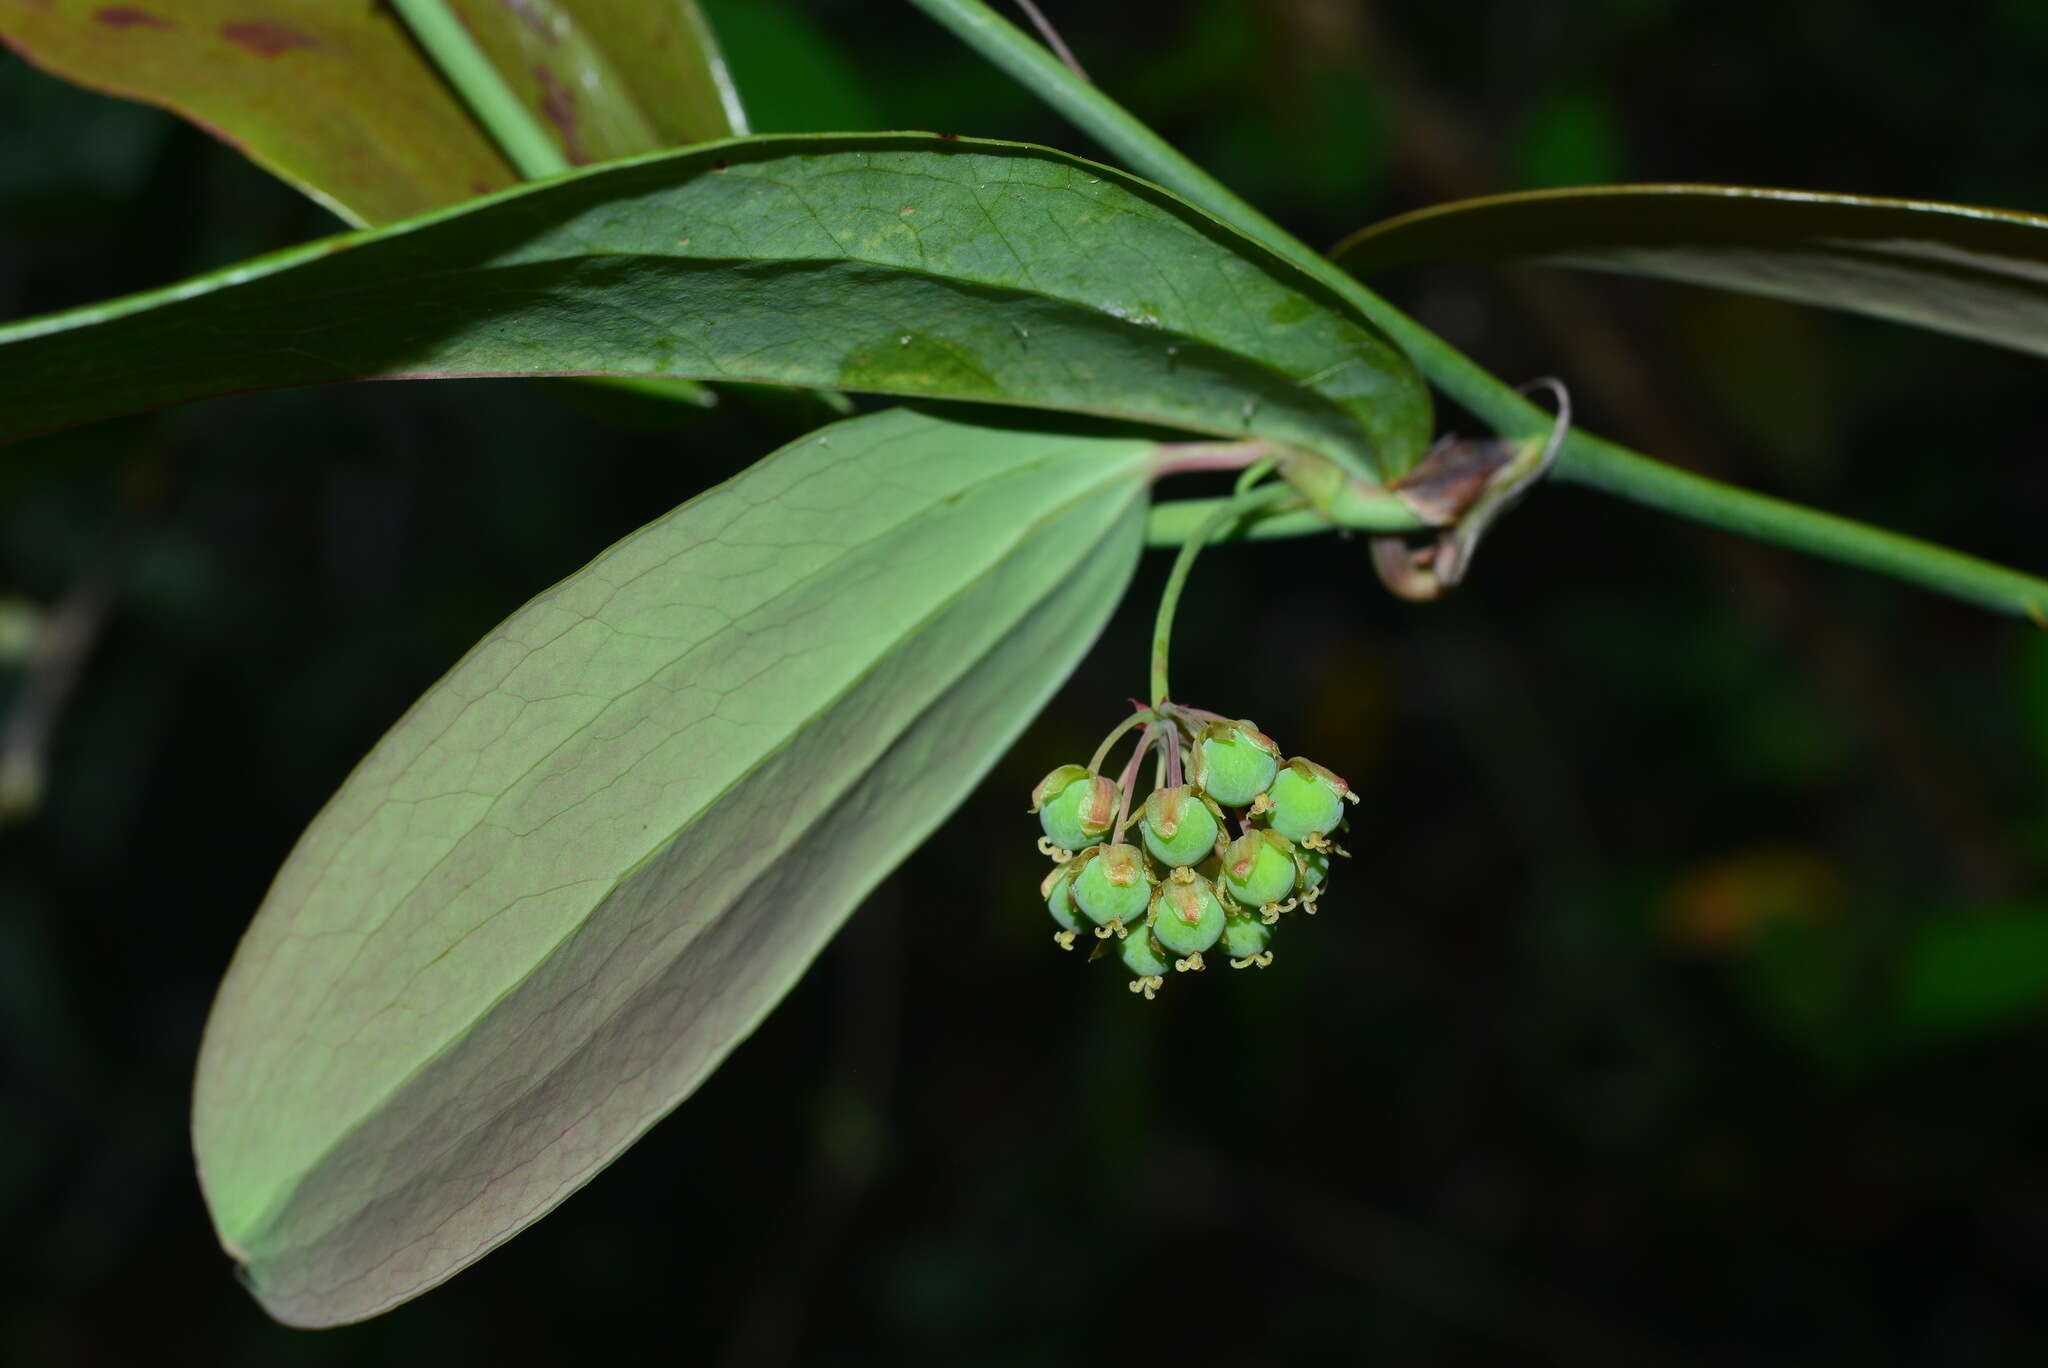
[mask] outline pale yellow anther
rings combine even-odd
[[[1269,966],[1273,960],[1273,952],[1267,951],[1231,960],[1231,968],[1238,969],[1255,966],[1262,969]]]
[[[1123,924],[1120,918],[1113,918],[1109,925],[1109,929],[1112,930],[1117,939],[1121,940],[1128,937],[1128,929]]]
[[[1354,791],[1347,789],[1342,795],[1344,800],[1355,805],[1360,801],[1358,794]]]
[[[1268,793],[1263,792],[1256,795],[1247,811],[1247,817],[1255,817],[1271,810],[1273,805]]]
[[[1163,979],[1160,975],[1135,977],[1129,984],[1129,991],[1135,994],[1141,994],[1148,1001],[1153,1000],[1158,989],[1163,987]]]
[[[1074,947],[1076,933],[1068,929],[1054,933],[1053,938],[1061,950],[1071,951]]]
[[[1198,951],[1184,958],[1177,960],[1175,964],[1176,972],[1200,972],[1206,969],[1202,954]]]
[[[1262,922],[1268,925],[1275,924],[1282,914],[1295,908],[1299,900],[1291,897],[1284,902],[1266,903],[1260,910]]]
[[[1072,852],[1054,844],[1049,837],[1041,836],[1037,843],[1037,849],[1056,863],[1061,863],[1072,858]]]
[[[1302,841],[1302,845],[1309,850],[1319,852],[1326,852],[1332,849],[1325,833],[1312,832]]]
[[[1191,866],[1176,866],[1171,870],[1170,877],[1174,882],[1185,884],[1192,883],[1196,876]]]
[[[1094,928],[1094,936],[1098,939],[1107,939],[1116,934],[1116,931],[1112,929],[1114,922],[1110,925],[1098,926]]]

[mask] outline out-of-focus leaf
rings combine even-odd
[[[1430,430],[1429,394],[1403,354],[1362,318],[1297,269],[1158,188],[1070,156],[1018,145],[901,134],[748,139],[591,170],[386,228],[324,240],[139,296],[0,328],[0,440],[218,393],[357,378],[620,374],[751,381],[1062,409],[1227,436],[1259,436],[1322,452],[1361,475],[1402,473],[1419,457]]]
[[[1845,896],[1838,870],[1826,859],[1814,851],[1787,846],[1765,846],[1733,854],[1683,872],[1665,889],[1662,921],[1669,940],[1694,952],[1715,954],[1736,951],[1750,946],[1774,924],[1786,921],[1826,922],[1838,915]]]
[[[788,0],[706,0],[705,7],[745,95],[750,126],[761,132],[859,131],[887,127],[867,80],[882,73],[864,73],[812,16],[813,7]]]
[[[1574,186],[1614,179],[1626,173],[1622,123],[1608,94],[1600,86],[1575,86],[1555,89],[1531,111],[1514,141],[1513,159],[1521,184],[1535,186]]]
[[[301,1326],[362,1319],[440,1282],[551,1209],[687,1095],[784,994],[865,892],[943,821],[1083,655],[1124,589],[1142,542],[1150,442],[1070,431],[1011,428],[899,409],[821,429],[636,533],[514,614],[425,695],[364,760],[299,841],[239,949],[209,1021],[196,1082],[193,1135],[217,1232],[272,1315]]]
[[[1899,1021],[1905,1038],[1920,1043],[1945,1043],[2015,1025],[2048,1011],[2048,907],[2038,905],[1978,914],[1929,926],[1908,952],[1900,990]]]
[[[1452,260],[1525,260],[1665,278],[1844,309],[2048,356],[2048,216],[1931,202],[1712,185],[1646,184],[1538,191],[1461,201],[1403,215],[1363,230],[1334,249],[1339,264],[1359,274],[1415,263]]]
[[[383,5],[332,0],[141,0],[127,5],[89,0],[0,0],[0,40],[43,69],[84,86],[166,107],[213,132],[353,225],[387,222],[506,187],[519,178],[415,46],[396,16]]]
[[[2019,642],[2020,658],[2020,685],[2022,692],[2022,711],[2031,731],[2040,774],[2048,777],[2048,633],[2036,633]]]
[[[717,44],[694,0],[448,0],[487,57],[528,105],[573,165],[585,165],[746,133],[746,122]]]

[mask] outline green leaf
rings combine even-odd
[[[871,87],[875,79],[889,80],[886,72],[862,69],[815,17],[815,6],[791,0],[705,0],[704,8],[728,56],[736,82],[745,92],[750,127],[764,133],[874,130],[889,127]]]
[[[215,133],[352,224],[387,222],[509,186],[519,178],[413,44],[402,25],[384,5],[317,0],[152,0],[113,5],[93,0],[0,0],[0,40],[54,75],[98,90],[167,107]]]
[[[386,5],[315,0],[149,0],[113,6],[91,0],[0,0],[0,39],[53,74],[96,89],[164,106],[213,132],[353,225],[386,223],[512,185],[519,178]],[[450,0],[452,9],[572,162],[580,165],[725,137],[746,128],[718,47],[693,0]]]
[[[1446,260],[1520,260],[1643,275],[1835,307],[2048,356],[2048,216],[1949,204],[1728,186],[1647,184],[1530,192],[1459,201],[1386,220],[1349,238],[1332,253],[1343,267],[1361,275],[1396,266]]]
[[[2042,773],[2048,775],[2048,632],[2030,634],[2017,644],[2019,655],[2019,685],[2021,692],[2021,712],[2033,740],[2033,752]]]
[[[238,951],[207,1026],[195,1088],[194,1134],[202,1184],[220,1236],[273,1316],[308,1327],[368,1317],[443,1280],[544,1214],[691,1092],[782,997],[864,894],[947,817],[1086,651],[1128,582],[1141,544],[1151,443],[1078,431],[1036,431],[896,409],[815,432],[626,539],[507,619],[407,713],[354,772],[293,850]]]
[[[0,440],[190,399],[259,388],[373,377],[619,374],[750,381],[1061,409],[1225,436],[1256,436],[1323,452],[1358,473],[1404,470],[1418,458],[1430,432],[1429,395],[1402,353],[1332,293],[1271,253],[1158,188],[1072,157],[1026,146],[898,134],[747,139],[590,170],[382,229],[328,239],[146,294],[0,329]]]
[[[446,0],[494,67],[506,78],[573,165],[584,165],[724,138],[747,131],[745,118],[713,33],[693,0]]]
[[[1908,951],[1900,984],[1899,1023],[1903,1037],[1917,1043],[1948,1043],[2009,1028],[2021,1022],[2040,1018],[2048,1005],[2048,906],[2037,905],[1979,911],[1966,917],[1930,925]]]

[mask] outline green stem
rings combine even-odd
[[[1140,175],[1165,186],[1259,242],[1328,287],[1389,335],[1434,385],[1505,437],[1527,439],[1549,431],[1549,415],[1251,206],[980,0],[910,0],[923,11],[1035,94]],[[1875,571],[2035,621],[2048,618],[2048,581],[1920,541],[1699,477],[1575,429],[1559,454],[1555,476],[1707,524]],[[1280,536],[1313,530],[1300,518],[1266,519],[1247,528],[1249,536]],[[1155,541],[1195,515],[1169,503],[1155,512]]]
[[[1888,576],[2016,616],[2037,619],[2048,612],[2048,581],[1934,544],[1728,485],[1658,462],[1589,434],[1574,432],[1564,452],[1578,458],[1556,470],[1564,479],[1717,527]]]
[[[1155,624],[1151,665],[1149,703],[1156,709],[1170,698],[1168,675],[1171,632],[1181,594],[1195,560],[1202,548],[1235,522],[1255,514],[1285,500],[1299,499],[1297,492],[1283,483],[1256,487],[1231,498],[1218,501],[1181,547],[1162,593]]]
[[[569,171],[572,165],[486,56],[445,0],[391,0],[414,36],[523,178],[538,179]]]
[[[1231,503],[1230,497],[1208,499],[1186,499],[1156,503],[1149,510],[1146,541],[1150,547],[1183,546],[1213,514]],[[1270,513],[1248,518],[1230,535],[1237,540],[1267,540],[1329,533],[1333,526],[1329,518],[1314,509]]]

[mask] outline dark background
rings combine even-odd
[[[1051,764],[1084,754],[1141,684],[1158,552],[1083,670],[947,829],[882,888],[779,1011],[682,1110],[551,1217],[441,1290],[366,1326],[308,1335],[268,1323],[218,1254],[189,1168],[185,1097],[205,1008],[238,934],[303,823],[404,705],[501,616],[619,536],[794,434],[789,418],[734,402],[679,432],[621,431],[540,384],[373,385],[225,400],[10,448],[0,462],[0,708],[18,707],[23,609],[108,607],[52,737],[40,808],[0,830],[0,1353],[13,1364],[555,1363],[598,1351],[703,1363],[1111,1363],[2010,1364],[2048,1361],[2048,781],[2048,635],[1887,581],[1753,547],[1567,486],[1541,490],[1494,535],[1454,600],[1415,609],[1380,592],[1359,545],[1334,539],[1218,550],[1199,567],[1178,628],[1181,697],[1259,723],[1361,788],[1353,851],[1319,917],[1285,923],[1272,970],[1177,982],[1153,1005],[1050,946],[1024,794]],[[1718,180],[2048,208],[2048,3],[1880,7],[1841,0],[1367,5],[1334,0],[1046,3],[1096,78],[1312,243],[1406,208],[1490,189],[1633,179]],[[1589,426],[1693,466],[2038,571],[2048,569],[2048,395],[2039,358],[1774,303],[1638,282],[1456,268],[1375,282],[1503,376],[1565,375]],[[0,55],[0,317],[18,317],[163,282],[334,229],[319,210],[166,114],[69,89]],[[762,130],[913,126],[1091,148],[904,7],[863,0],[715,3]]]

